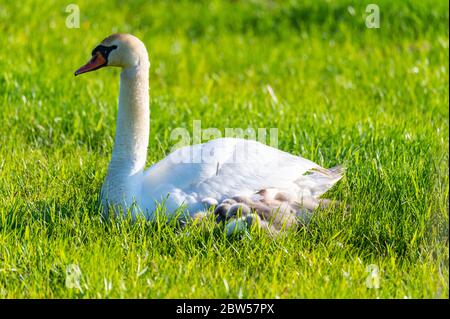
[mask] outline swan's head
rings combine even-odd
[[[93,49],[90,61],[75,72],[76,75],[96,70],[108,66],[113,66],[120,67],[124,69],[131,68],[135,68],[141,66],[149,66],[148,55],[144,44],[135,36],[128,34],[113,34],[104,39],[98,46]]]

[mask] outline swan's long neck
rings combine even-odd
[[[109,169],[114,170],[118,169],[124,173],[132,175],[142,171],[145,165],[147,153],[149,134],[149,93],[148,66],[141,66],[135,68],[125,69],[121,72],[119,107],[114,147],[111,161]]]
[[[144,63],[134,67],[123,69],[121,73],[120,87],[119,106],[114,148],[106,179],[103,188],[103,198],[111,202],[128,202],[134,200],[139,193],[139,178],[144,168],[146,160],[150,126],[149,93],[149,63]]]

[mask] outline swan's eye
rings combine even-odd
[[[107,60],[110,53],[112,51],[115,49],[117,49],[117,45],[107,46],[102,45],[98,45],[92,52],[92,56],[93,56],[98,52],[102,55],[105,60]]]

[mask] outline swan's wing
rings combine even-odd
[[[169,194],[177,203],[181,201],[188,205],[196,205],[208,196],[219,200],[239,194],[250,195],[262,189],[270,188],[289,191],[296,194],[300,192],[310,192],[305,195],[311,195],[311,191],[318,186],[311,182],[311,177],[303,176],[312,169],[316,169],[313,175],[322,177],[321,184],[330,184],[330,180],[326,175],[328,171],[315,163],[299,156],[295,156],[255,141],[240,139],[225,138],[213,140],[207,143],[182,148],[175,151],[161,161],[151,167],[144,173],[143,196],[149,196],[158,201]],[[327,187],[320,186],[322,190]],[[337,178],[335,174],[333,180]]]

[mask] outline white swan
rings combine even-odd
[[[231,138],[222,138],[176,150],[164,159],[145,170],[150,127],[149,96],[149,72],[150,64],[145,46],[138,38],[128,34],[113,34],[105,39],[93,50],[91,61],[76,71],[75,75],[95,70],[107,66],[121,67],[119,107],[114,147],[106,178],[102,187],[102,202],[104,207],[114,207],[131,208],[133,216],[139,213],[143,214],[149,219],[153,219],[157,204],[163,202],[169,216],[182,207],[192,216],[204,210],[205,206],[214,205],[227,199],[216,211],[219,220],[221,214],[228,218],[227,214],[234,203],[234,210],[248,211],[257,212],[262,219],[267,218],[271,211],[285,208],[301,217],[305,217],[305,206],[309,212],[319,205],[318,198],[342,177],[342,169],[325,169],[311,161],[279,150],[251,140]],[[241,195],[232,199],[228,199],[236,195]]]

